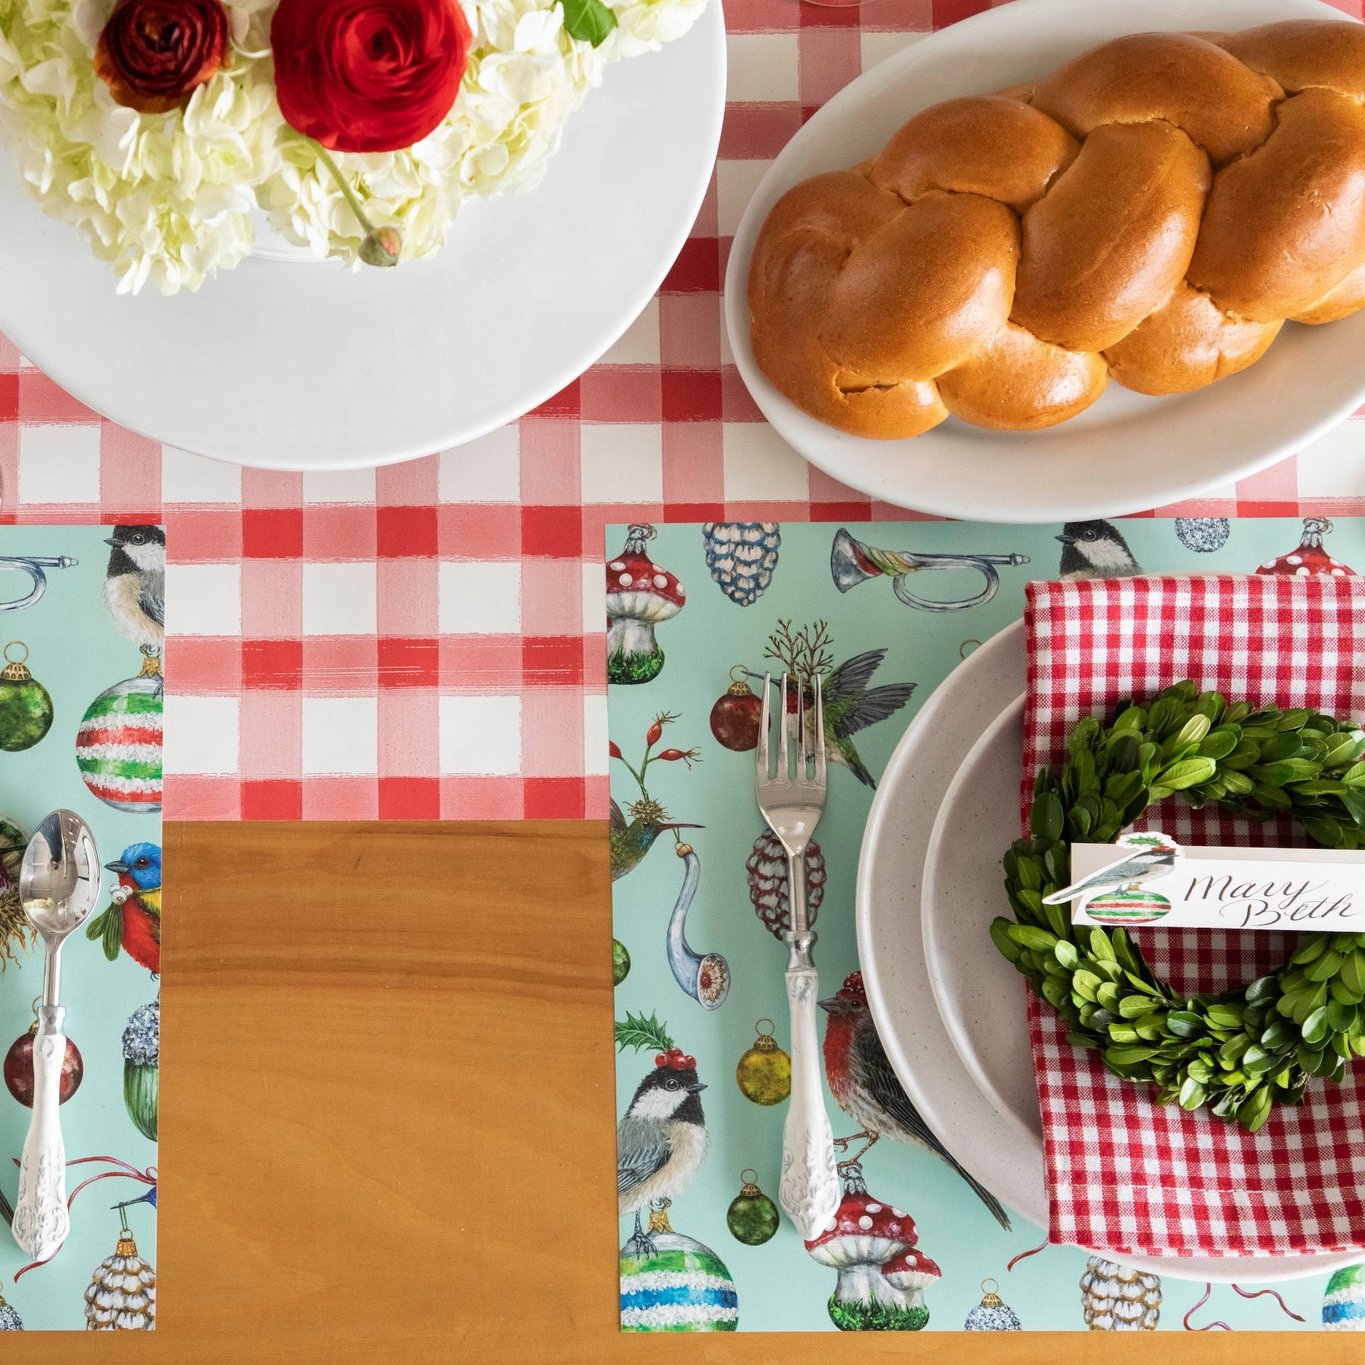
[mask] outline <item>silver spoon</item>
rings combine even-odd
[[[21,1160],[19,1186],[11,1228],[16,1243],[35,1260],[45,1260],[58,1250],[70,1230],[65,1184],[65,1154],[59,1116],[59,1086],[66,1045],[63,1029],[65,1010],[60,1004],[60,952],[64,939],[85,922],[100,891],[99,858],[94,840],[83,819],[65,808],[46,816],[27,844],[20,868],[19,891],[24,913],[46,945],[44,987],[33,1051],[34,1083],[33,1113]]]

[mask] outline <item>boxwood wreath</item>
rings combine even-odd
[[[1210,803],[1255,821],[1284,813],[1320,846],[1354,850],[1365,846],[1365,748],[1359,724],[1302,708],[1256,707],[1182,681],[1144,705],[1122,703],[1107,725],[1092,717],[1079,720],[1068,738],[1066,763],[1059,774],[1043,768],[1037,776],[1028,837],[1015,841],[1004,857],[1005,884],[1015,920],[998,917],[990,928],[995,944],[1067,1023],[1072,1044],[1099,1050],[1107,1069],[1122,1080],[1154,1086],[1156,1102],[1211,1112],[1255,1132],[1278,1104],[1298,1104],[1311,1077],[1341,1081],[1348,1060],[1365,1054],[1365,934],[1319,934],[1304,938],[1283,968],[1237,988],[1209,995],[1185,996],[1157,977],[1125,930],[1070,924],[1070,905],[1044,905],[1044,898],[1069,884],[1070,841],[1111,842],[1156,803],[1178,794],[1195,809]]]

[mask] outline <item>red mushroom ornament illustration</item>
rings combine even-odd
[[[1300,544],[1293,551],[1263,563],[1255,570],[1258,574],[1276,576],[1301,577],[1319,576],[1336,577],[1356,576],[1355,571],[1332,556],[1323,545],[1323,537],[1332,533],[1332,522],[1326,518],[1310,517],[1304,519]]]
[[[907,1304],[906,1314],[913,1320],[914,1329],[922,1328],[929,1321],[929,1311],[924,1301],[925,1289],[941,1276],[941,1271],[935,1262],[918,1250],[910,1249],[882,1265],[882,1276],[905,1296]]]
[[[913,1251],[916,1240],[915,1222],[908,1214],[873,1197],[866,1188],[860,1165],[848,1161],[839,1166],[845,1192],[833,1220],[819,1236],[804,1243],[813,1260],[838,1271],[838,1282],[828,1304],[830,1318],[840,1330],[919,1330],[929,1320],[923,1302],[923,1287],[939,1273],[936,1265],[920,1253],[912,1263],[904,1260],[905,1253]],[[892,1281],[884,1271],[888,1266],[904,1284]]]
[[[677,615],[687,600],[676,576],[652,563],[644,547],[656,533],[653,526],[646,524],[631,525],[623,552],[606,563],[606,602],[608,629],[608,683],[641,684],[656,678],[664,666],[664,654],[655,637],[655,626]]]

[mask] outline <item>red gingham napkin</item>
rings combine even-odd
[[[1365,1244],[1365,1064],[1349,1070],[1342,1086],[1314,1080],[1299,1108],[1279,1108],[1255,1136],[1217,1118],[1153,1104],[1150,1089],[1111,1078],[1093,1052],[1070,1046],[1058,1016],[1029,993],[1030,1032],[1042,1111],[1052,1241],[1103,1250],[1154,1255],[1256,1256],[1351,1249]],[[1028,687],[1025,720],[1023,801],[1026,819],[1036,769],[1064,758],[1066,734],[1081,716],[1107,714],[1122,698],[1143,698],[1188,677],[1235,700],[1313,706],[1331,715],[1365,715],[1365,578],[1153,577],[1122,580],[1035,582],[1027,590]],[[1207,991],[1248,981],[1285,961],[1290,935],[1151,929],[1133,931],[1154,970],[1188,991]],[[1300,844],[1308,842],[1290,826],[1233,821],[1215,811],[1194,812],[1177,798],[1160,805],[1149,822],[1189,843]]]

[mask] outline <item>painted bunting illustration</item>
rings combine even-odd
[[[101,940],[106,957],[111,961],[117,958],[120,948],[141,965],[159,975],[160,965],[162,852],[158,845],[143,842],[128,846],[119,858],[106,864],[107,869],[117,874],[118,882],[108,907],[87,925],[87,939]]]

